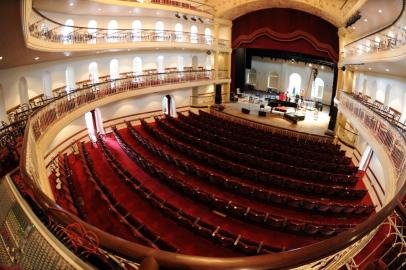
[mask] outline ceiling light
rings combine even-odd
[[[0,56],[0,60],[4,59],[2,58],[4,57]]]
[[[202,23],[204,22],[199,16],[198,20]]]
[[[389,72],[391,70],[387,68],[387,69],[384,70],[387,72]]]
[[[195,16],[193,16],[192,15],[191,20],[196,22],[197,20]]]
[[[382,13],[382,10],[380,9],[379,8],[378,13]]]
[[[312,63],[309,63],[309,67],[312,67]]]
[[[175,13],[175,17],[179,19],[182,17],[178,14],[180,13]]]
[[[371,66],[370,68],[369,66],[368,70],[372,70]]]
[[[35,60],[39,60],[39,57],[38,56],[33,59]]]
[[[324,66],[321,66],[321,69],[324,69]]]
[[[102,11],[102,9],[100,8],[98,8],[98,11]]]
[[[366,18],[365,17],[364,22],[368,22],[368,19]]]
[[[75,3],[71,2],[70,1],[69,6],[74,6],[74,4]]]
[[[156,15],[160,15],[160,12],[156,12]]]
[[[351,28],[354,30],[357,28],[354,26]]]
[[[69,52],[64,52],[64,55],[68,57],[69,56],[72,54]]]
[[[183,15],[183,18],[186,20],[188,20],[188,17],[185,15]]]

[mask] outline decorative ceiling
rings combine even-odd
[[[217,16],[232,20],[243,15],[251,12],[257,10],[269,8],[292,8],[307,12],[320,17],[339,27],[343,26],[348,18],[356,12],[367,0],[220,0],[222,1],[214,0],[205,0],[205,3],[215,6],[216,14]]]

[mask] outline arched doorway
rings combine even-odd
[[[88,43],[93,44],[97,43],[96,42],[97,28],[97,22],[94,20],[90,20],[88,23],[88,28],[87,30],[90,37]]]
[[[97,133],[102,134],[106,133],[104,131],[103,122],[100,109],[99,108],[95,108],[95,109],[89,112],[85,113],[85,121],[88,132],[89,137],[91,141],[95,142],[97,139]]]
[[[141,22],[139,20],[135,20],[134,22],[133,20],[132,27],[133,41],[141,41]]]
[[[109,21],[108,25],[107,38],[108,42],[116,42],[118,39],[118,35],[117,31],[118,27],[118,24],[116,20],[113,20]]]
[[[313,83],[312,92],[311,94],[312,98],[320,99],[321,100],[323,96],[324,85],[324,81],[320,78],[316,78],[314,82]]]
[[[289,76],[289,80],[288,93],[290,95],[295,95],[300,94],[301,88],[301,76],[297,73],[293,73]]]
[[[391,90],[392,86],[389,84],[388,84],[385,89],[384,105],[386,106],[390,106],[389,105]]]
[[[115,87],[116,84],[115,79],[116,81],[119,77],[119,64],[117,59],[112,59],[110,62],[110,73],[111,87]]]
[[[76,88],[76,83],[74,69],[72,66],[68,65],[65,70],[66,89],[66,93],[69,93]]]
[[[42,79],[43,88],[44,96],[47,97],[51,97],[53,96],[52,89],[52,83],[51,76],[49,71],[47,71],[43,74]]]
[[[174,96],[170,95],[167,95],[163,97],[162,102],[162,109],[164,114],[174,117],[176,117],[176,107],[175,100]]]
[[[5,121],[3,122],[7,121],[7,116],[5,104],[3,89],[2,85],[0,83],[0,121]]]
[[[175,26],[175,35],[176,39],[175,37],[176,42],[182,42],[183,40],[183,25],[179,23],[178,22]]]
[[[164,23],[160,21],[158,21],[157,23],[156,21],[155,27],[156,37],[156,41],[164,41]]]
[[[91,62],[89,65],[89,78],[90,82],[94,84],[94,83],[98,83],[99,79],[98,74],[98,66],[96,62]]]
[[[28,104],[29,102],[28,88],[28,84],[26,79],[25,77],[21,77],[19,80],[19,92],[20,104]]]

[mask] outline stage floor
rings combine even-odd
[[[330,118],[329,115],[329,106],[323,106],[323,111],[319,111],[316,120],[313,111],[306,111],[305,121],[300,121],[295,124],[283,118],[283,112],[267,112],[267,117],[262,117],[258,116],[259,104],[243,103],[238,102],[236,103],[228,103],[224,104],[226,108],[224,111],[230,114],[234,115],[258,122],[266,124],[289,129],[297,131],[309,133],[319,135],[323,135],[327,129]],[[244,107],[250,109],[250,114],[243,114],[240,109]],[[289,108],[288,112],[295,110],[293,108]]]

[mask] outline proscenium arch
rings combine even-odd
[[[228,1],[223,8],[222,6],[223,11],[217,14],[219,17],[223,17],[230,20],[233,20],[243,15],[256,11],[264,9],[277,8],[287,8],[294,9],[309,13],[319,17],[329,22],[339,28],[348,18],[352,14],[362,6],[367,0],[359,0],[352,8],[345,10],[348,11],[341,14],[333,14],[327,7],[326,9],[326,4],[322,6],[314,4],[312,3],[317,1],[293,0],[274,1],[264,0],[247,0],[238,2],[232,1]]]

